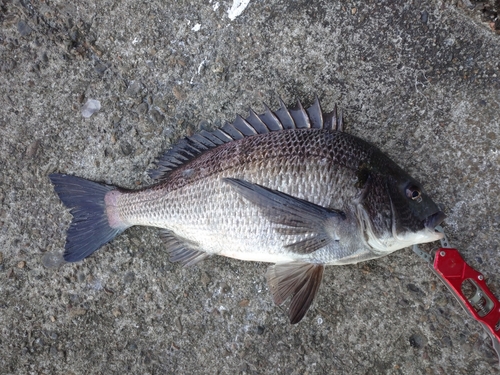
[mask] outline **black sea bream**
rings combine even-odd
[[[342,119],[334,112],[324,115],[317,100],[306,111],[299,102],[296,107],[288,109],[281,102],[281,108],[274,112],[268,109],[259,115],[252,111],[246,119],[238,116],[234,122],[212,132],[205,131],[183,140],[165,154],[150,175],[157,183],[145,189],[131,191],[62,174],[52,174],[50,178],[60,198],[71,210],[73,220],[68,230],[64,261],[75,262],[87,257],[124,230],[135,225],[159,227],[171,261],[190,266],[211,255],[220,255],[243,260],[270,262],[267,279],[275,303],[281,304],[290,298],[289,311],[290,323],[297,323],[304,317],[317,292],[322,278],[324,266],[350,264],[380,257],[414,244],[439,240],[442,235],[433,229],[446,217],[423,190],[421,185],[374,146],[342,131]]]

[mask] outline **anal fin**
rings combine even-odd
[[[295,324],[301,321],[305,315],[313,301],[316,295],[322,280],[324,265],[299,262],[290,262],[286,263],[280,263],[269,267],[266,276],[271,293],[275,304],[280,305],[291,297],[291,300],[288,309],[288,313],[291,324]]]
[[[170,262],[177,262],[181,263],[184,267],[188,267],[194,265],[209,256],[209,254],[205,252],[195,249],[196,245],[191,243],[187,240],[180,237],[176,235],[172,232],[167,230],[161,230],[161,238],[166,244]]]

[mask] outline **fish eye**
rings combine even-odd
[[[411,186],[406,189],[406,193],[407,197],[419,203],[422,201],[422,196],[421,192],[419,188],[415,186]]]

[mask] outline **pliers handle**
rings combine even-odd
[[[427,262],[432,270],[443,282],[456,298],[467,313],[481,324],[491,338],[493,347],[497,354],[500,361],[500,303],[488,287],[482,274],[471,267],[465,261],[460,255],[457,249],[451,247],[445,235],[441,241],[442,247],[437,250],[434,256],[423,251],[415,244],[412,250]],[[442,227],[435,228],[444,234]]]

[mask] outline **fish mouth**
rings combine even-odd
[[[443,220],[447,217],[442,211],[439,211],[435,213],[426,218],[424,222],[424,226],[428,229],[432,229],[432,230],[437,226],[441,224]]]

